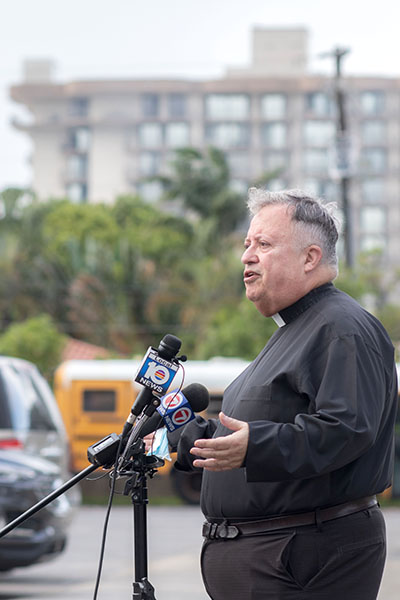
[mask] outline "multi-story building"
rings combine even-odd
[[[81,81],[58,84],[49,79],[41,67],[38,78],[32,68],[25,81],[11,88],[12,98],[28,107],[32,115],[31,123],[16,122],[15,126],[26,131],[33,140],[33,188],[40,198],[67,196],[77,202],[111,202],[120,194],[137,192],[149,200],[159,197],[160,190],[157,183],[148,181],[150,176],[165,172],[176,148],[190,146],[202,149],[212,144],[224,150],[231,168],[234,184],[243,190],[265,172],[275,172],[270,188],[301,187],[340,203],[340,191],[335,147],[337,113],[334,97],[335,82],[329,77],[310,74],[307,70],[307,33],[304,29],[290,30],[256,29],[253,33],[253,60],[248,69],[229,69],[225,77],[215,80],[160,79]],[[378,77],[344,77],[341,82],[345,93],[350,160],[346,160],[346,174],[350,175],[349,193],[355,250],[382,248],[390,265],[396,265],[400,252],[400,78]]]

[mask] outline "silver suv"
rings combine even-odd
[[[59,466],[63,475],[66,476],[68,471],[68,446],[66,432],[52,392],[46,381],[33,364],[22,359],[0,356],[0,449],[22,449],[30,455],[47,459],[53,462]]]
[[[69,454],[66,432],[51,389],[36,367],[30,362],[20,359],[0,356],[0,527],[17,517],[69,478]],[[0,539],[0,571],[20,566],[24,566],[56,556],[64,548],[66,540],[66,529],[72,515],[73,507],[79,503],[80,493],[76,487],[69,492],[50,504],[4,537]]]

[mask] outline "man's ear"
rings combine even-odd
[[[310,272],[317,268],[322,258],[322,251],[320,247],[316,245],[311,245],[305,249],[306,255],[305,253],[305,257],[304,268],[305,272]]]

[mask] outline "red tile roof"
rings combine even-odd
[[[62,355],[62,361],[76,359],[86,359],[107,358],[111,356],[111,352],[105,348],[98,346],[85,342],[71,338],[69,338],[63,350]]]

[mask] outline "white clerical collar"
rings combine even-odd
[[[280,313],[275,313],[277,314],[272,315],[272,318],[279,327],[282,327],[286,325],[286,324]]]

